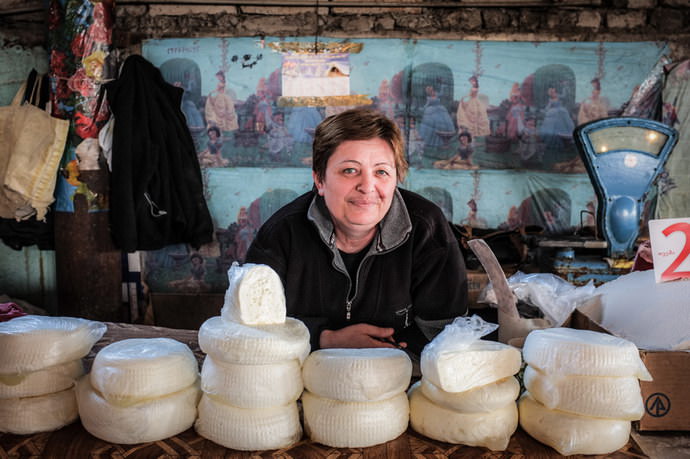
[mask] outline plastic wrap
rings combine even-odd
[[[576,287],[560,277],[549,273],[532,273],[528,274],[518,271],[507,279],[508,285],[522,305],[518,305],[519,310],[526,305],[537,308],[552,327],[562,326],[576,308],[594,295],[596,289],[592,281],[581,287]],[[488,303],[496,308],[496,300],[490,283],[481,293],[478,299],[479,303]]]
[[[481,340],[480,338],[496,329],[497,325],[485,322],[479,317],[475,315],[471,317],[458,317],[431,341],[422,351],[420,365],[422,375],[435,385],[448,392],[462,392],[512,376],[518,372],[522,362],[520,351],[512,346],[492,341]]]
[[[631,430],[631,422],[627,421],[589,417],[576,415],[549,409],[533,399],[529,392],[525,392],[518,403],[519,409],[519,424],[530,436],[543,443],[550,446],[564,456],[579,454],[591,454],[606,455],[618,450],[627,444]]]
[[[518,413],[517,404],[513,401],[502,407],[489,412],[467,413],[449,409],[436,404],[423,395],[418,381],[408,392],[410,403],[410,425],[416,432],[433,439],[449,443],[485,447],[494,451],[501,451],[506,449],[518,424]]]
[[[273,269],[266,265],[247,263],[241,266],[235,261],[228,271],[229,286],[226,291],[224,305],[221,310],[221,317],[225,320],[247,325],[257,325],[280,324],[284,323],[286,319],[286,307],[284,291],[282,282],[277,274]]]
[[[204,361],[201,374],[201,388],[206,393],[220,399],[226,403],[239,408],[253,409],[284,405],[297,400],[302,393],[303,385],[300,362],[296,358],[284,362],[262,365],[250,365],[234,364],[216,361],[208,355]]]
[[[384,400],[405,391],[409,385],[412,373],[412,362],[406,353],[399,349],[386,348],[346,349],[335,348],[317,350],[309,355],[303,366],[303,376],[306,389],[315,395],[336,400],[352,402],[363,402]]]
[[[287,318],[284,324],[250,326],[222,320],[221,316],[215,316],[205,321],[200,328],[198,338],[200,348],[217,361],[238,364],[268,364],[284,362],[293,359],[298,359],[300,363],[304,362],[310,351],[309,331],[302,321],[292,318]]]
[[[302,396],[305,431],[311,440],[325,445],[337,448],[363,448],[385,443],[396,438],[405,432],[408,426],[409,418],[409,405],[406,393],[402,392],[388,399],[372,402],[345,402],[319,397],[305,390]]]
[[[601,377],[572,375],[566,376],[541,372],[528,365],[523,373],[523,380],[526,390],[530,392],[533,398],[549,408],[585,416],[627,420],[639,420],[644,413],[644,406],[638,379],[634,377]]]
[[[197,414],[197,405],[200,394],[199,385],[196,383],[180,391],[170,395],[149,400],[126,407],[122,407],[110,404],[104,399],[92,388],[89,377],[85,376],[77,383],[77,399],[80,419],[85,429],[94,436],[108,442],[120,444],[130,444],[157,441],[174,436],[186,430],[192,426]]]
[[[60,392],[73,387],[78,379],[84,374],[84,367],[81,359],[80,359],[33,372],[17,375],[0,375],[0,400],[5,399],[27,397],[32,397]]]
[[[169,338],[135,338],[118,341],[108,345],[99,351],[94,359],[90,375],[92,385],[108,403],[124,406],[132,405],[141,401],[171,394],[194,384],[199,377],[198,363],[191,349],[185,344]]]
[[[570,375],[579,375],[621,377],[636,377],[647,382],[652,379],[644,364],[640,358],[638,349],[633,343],[624,339],[607,334],[588,330],[579,330],[567,328],[551,328],[549,329],[532,331],[526,338],[523,348],[523,357],[526,363],[542,371],[563,376]]]
[[[227,448],[245,451],[266,450],[286,448],[299,441],[303,435],[296,401],[285,405],[256,409],[245,409],[226,404],[211,396],[203,394],[198,407],[199,414],[195,424],[195,430],[199,435]]]
[[[56,430],[77,420],[78,416],[77,404],[75,398],[74,387],[63,391],[40,396],[0,400],[0,432],[6,432],[21,435],[25,435]]]
[[[102,323],[79,318],[26,315],[0,324],[0,374],[13,374],[31,372],[82,358],[88,354],[95,343],[103,336],[107,329],[106,325]]]
[[[420,382],[420,389],[424,396],[437,405],[447,409],[458,411],[465,413],[477,413],[493,411],[504,407],[510,403],[515,402],[520,393],[520,384],[516,377],[511,376],[490,384],[484,385],[467,391],[454,393],[444,391],[436,386],[432,383],[424,378]]]

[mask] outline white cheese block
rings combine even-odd
[[[57,430],[73,422],[78,419],[77,403],[73,386],[69,389],[54,393],[39,396],[0,400],[0,432],[6,432],[20,435],[24,435]]]
[[[530,332],[523,345],[523,356],[526,363],[538,369],[551,373],[566,375],[613,376],[624,377],[633,376],[645,381],[651,381],[651,376],[640,359],[637,347],[632,342],[605,333],[567,328],[552,328]]]
[[[495,382],[462,392],[448,392],[441,389],[423,377],[421,380],[420,390],[427,398],[435,404],[448,409],[468,413],[490,412],[504,407],[510,403],[516,401],[520,392],[520,382],[512,376]]]
[[[229,285],[226,291],[224,305],[221,310],[221,317],[225,320],[248,325],[263,325],[284,323],[286,319],[286,302],[282,282],[276,272],[270,267],[266,265],[247,263],[241,266],[234,262],[228,272]]]
[[[197,412],[196,408],[200,393],[198,384],[194,384],[178,392],[166,396],[148,400],[126,407],[119,406],[108,403],[90,384],[90,379],[87,374],[77,384],[77,400],[80,418],[85,429],[94,436],[108,442],[122,444],[131,444],[156,441],[171,437],[185,431],[193,425]]]
[[[207,354],[212,356],[217,361],[239,364],[268,364],[297,359],[302,363],[310,351],[309,331],[302,321],[288,317],[284,324],[263,325],[251,326],[225,321],[218,315],[205,321],[200,328],[198,336],[200,348]]]
[[[423,377],[441,389],[450,392],[463,392],[515,375],[520,369],[522,361],[520,351],[516,348],[499,342],[483,340],[478,340],[464,348],[458,349],[446,349],[442,346],[426,346],[422,352],[420,366]]]
[[[599,418],[576,415],[549,409],[532,398],[526,391],[518,401],[520,425],[527,433],[537,440],[553,448],[564,456],[579,454],[600,455],[610,454],[626,445],[629,439],[631,428],[631,421]]]
[[[214,397],[204,393],[198,406],[199,414],[195,424],[195,429],[199,435],[227,448],[246,451],[286,448],[299,441],[302,436],[302,429],[299,419],[299,412],[296,401],[284,405],[254,409],[246,409],[231,406]]]
[[[84,374],[83,361],[79,359],[40,370],[19,375],[0,375],[0,400],[4,399],[26,397],[31,397],[59,392],[66,390],[74,386],[77,380]]]
[[[304,426],[306,434],[314,441],[329,446],[339,448],[353,448],[368,447],[384,443],[396,438],[406,430],[409,422],[409,404],[404,391],[388,399],[374,402],[346,402],[319,397],[305,390],[302,395],[302,402],[304,414]]]
[[[419,381],[409,389],[408,394],[410,402],[410,425],[416,432],[433,439],[450,443],[485,447],[494,451],[501,451],[506,449],[511,437],[518,425],[518,413],[516,401],[512,401],[500,408],[487,412],[466,413],[446,408],[436,404],[423,395]]]
[[[525,387],[535,399],[548,408],[586,416],[628,420],[639,420],[644,413],[644,404],[638,379],[634,377],[605,377],[572,375],[566,376],[550,373],[541,372],[528,365],[524,372],[523,379]]]
[[[306,389],[317,396],[341,401],[360,402],[384,400],[405,391],[409,385],[412,372],[412,362],[406,353],[400,349],[384,348],[351,349],[331,348],[313,351],[305,361],[302,372]]]
[[[100,339],[108,328],[102,323],[78,318],[26,315],[4,322],[0,323],[0,374],[14,374],[30,372],[72,361],[79,359],[87,355],[96,341]]]
[[[169,338],[134,338],[114,342],[101,349],[94,359],[90,375],[92,386],[110,403],[122,406],[127,406],[141,401],[174,393],[192,385],[199,377],[198,363],[190,348],[185,344]]]
[[[207,356],[202,366],[201,377],[201,388],[203,392],[221,399],[228,404],[240,408],[261,408],[284,405],[297,400],[302,393],[303,387],[300,362],[296,359],[278,363],[259,365],[232,364],[214,360],[211,356]]]

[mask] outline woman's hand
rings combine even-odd
[[[342,328],[338,330],[322,330],[320,337],[320,348],[378,348],[382,347],[389,348],[406,348],[406,343],[402,342],[398,343],[393,339],[394,328],[384,328],[364,323],[360,323]]]

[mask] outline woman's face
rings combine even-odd
[[[379,138],[364,140],[354,140],[346,141],[339,145],[328,160],[324,180],[320,182],[314,173],[314,180],[318,191],[323,197],[338,230],[352,235],[372,230],[383,218],[390,208],[397,182],[397,178],[393,151],[387,142]]]

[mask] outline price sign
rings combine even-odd
[[[655,277],[657,283],[681,279],[690,278],[690,218],[677,218],[671,219],[649,220],[649,227],[650,239],[653,258]]]

